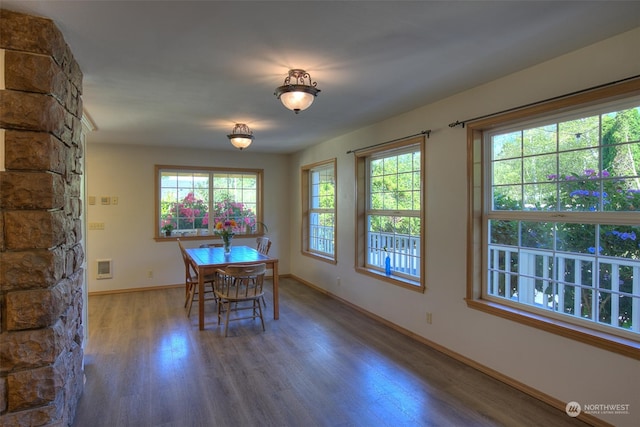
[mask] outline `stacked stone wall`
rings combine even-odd
[[[0,92],[0,135],[4,133],[4,171],[0,166],[0,426],[68,426],[72,424],[77,404],[83,389],[83,335],[82,314],[84,273],[83,268],[81,183],[82,179],[82,73],[63,37],[51,20],[0,9],[0,54],[4,55],[4,87]]]

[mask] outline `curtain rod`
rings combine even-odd
[[[510,112],[515,111],[529,107],[538,105],[575,95],[595,90],[614,85],[638,78],[640,75],[635,75],[627,78],[611,82],[581,90],[535,102],[523,105],[498,112],[476,117],[462,121],[457,121],[449,124],[448,126],[452,128],[458,126],[464,128],[466,123],[482,119],[491,117]]]
[[[347,154],[353,153],[367,149],[387,144],[410,138],[421,135],[426,135],[428,140],[431,132],[430,128],[429,130],[424,130],[418,133],[399,138],[398,138],[380,143],[374,144],[369,146],[351,150],[347,151],[346,155]]]

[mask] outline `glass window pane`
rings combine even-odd
[[[560,206],[562,210],[573,211],[599,211],[604,202],[609,196],[605,190],[603,193],[603,181],[602,176],[609,176],[606,171],[600,173],[593,169],[586,169],[579,174],[575,173],[560,180],[559,185]]]
[[[549,176],[557,175],[556,155],[552,154],[553,155],[542,155],[523,158],[523,182],[527,183],[548,182]]]
[[[640,127],[636,125],[640,122],[640,108],[637,107],[605,114],[602,119],[603,139],[605,145],[612,144],[618,144],[635,141],[636,142],[640,140]]]
[[[522,157],[522,133],[519,131],[498,135],[492,136],[492,159],[495,160],[518,157]]]
[[[519,223],[518,221],[498,220],[492,220],[489,222],[490,230],[490,242],[494,244],[498,244],[514,246],[518,246],[518,227]]]
[[[622,225],[602,225],[600,228],[600,241],[599,252],[607,256],[626,258],[631,258],[640,260],[640,226]]]
[[[558,223],[557,224],[557,237],[556,242],[558,251],[561,251],[577,253],[592,253],[595,251],[596,243],[596,226],[592,224]]]
[[[383,208],[381,209],[390,210],[397,210],[398,208],[398,193],[394,192],[384,192],[386,193],[382,193],[382,204]]]
[[[548,222],[530,222],[522,221],[520,230],[521,240],[521,246],[526,247],[540,249],[547,249],[549,250],[554,248],[555,230],[554,223]]]
[[[607,196],[605,199],[604,210],[609,211],[640,211],[640,205],[640,179],[636,178],[631,179],[618,179],[605,181],[604,186]]]
[[[522,204],[521,197],[522,187],[519,185],[515,185],[509,186],[494,187],[493,202],[493,210],[522,210]]]
[[[534,154],[551,153],[555,153],[557,148],[557,136],[556,125],[552,124],[536,128],[524,130],[523,133],[523,155],[526,156]]]
[[[543,183],[541,184],[527,184],[523,186],[523,196],[524,210],[555,210],[557,206],[555,202],[556,196],[556,191],[557,187],[556,184]]]
[[[559,166],[558,175],[566,181],[573,179],[576,180],[580,180],[585,178],[585,171],[599,171],[599,149],[588,149],[561,153],[558,154],[558,158]]]
[[[592,116],[560,123],[558,124],[559,136],[559,151],[565,151],[598,146],[600,138],[599,116]]]
[[[383,173],[386,175],[395,175],[398,171],[398,158],[399,157],[395,156],[394,157],[390,157],[383,159]]]
[[[522,183],[522,159],[514,159],[510,160],[504,160],[493,162],[493,185],[499,185]]]

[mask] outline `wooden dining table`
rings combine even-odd
[[[278,259],[267,256],[248,246],[231,246],[231,253],[225,254],[224,247],[187,248],[186,252],[195,269],[198,273],[198,295],[204,295],[204,277],[208,274],[212,274],[217,269],[236,264],[254,264],[265,263],[267,268],[273,270],[273,315],[276,321],[279,317],[278,274]],[[204,298],[198,298],[199,329],[204,330],[205,317],[204,314]]]

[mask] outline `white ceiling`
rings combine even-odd
[[[61,30],[84,74],[83,106],[98,127],[89,137],[89,144],[104,143],[192,147],[233,150],[226,136],[237,122],[248,123],[256,138],[249,150],[258,152],[289,153],[418,107],[640,26],[640,1],[290,1],[22,1],[0,0],[3,8],[51,18]],[[298,115],[284,108],[272,93],[282,84],[290,67],[307,69],[321,91],[312,107]]]

